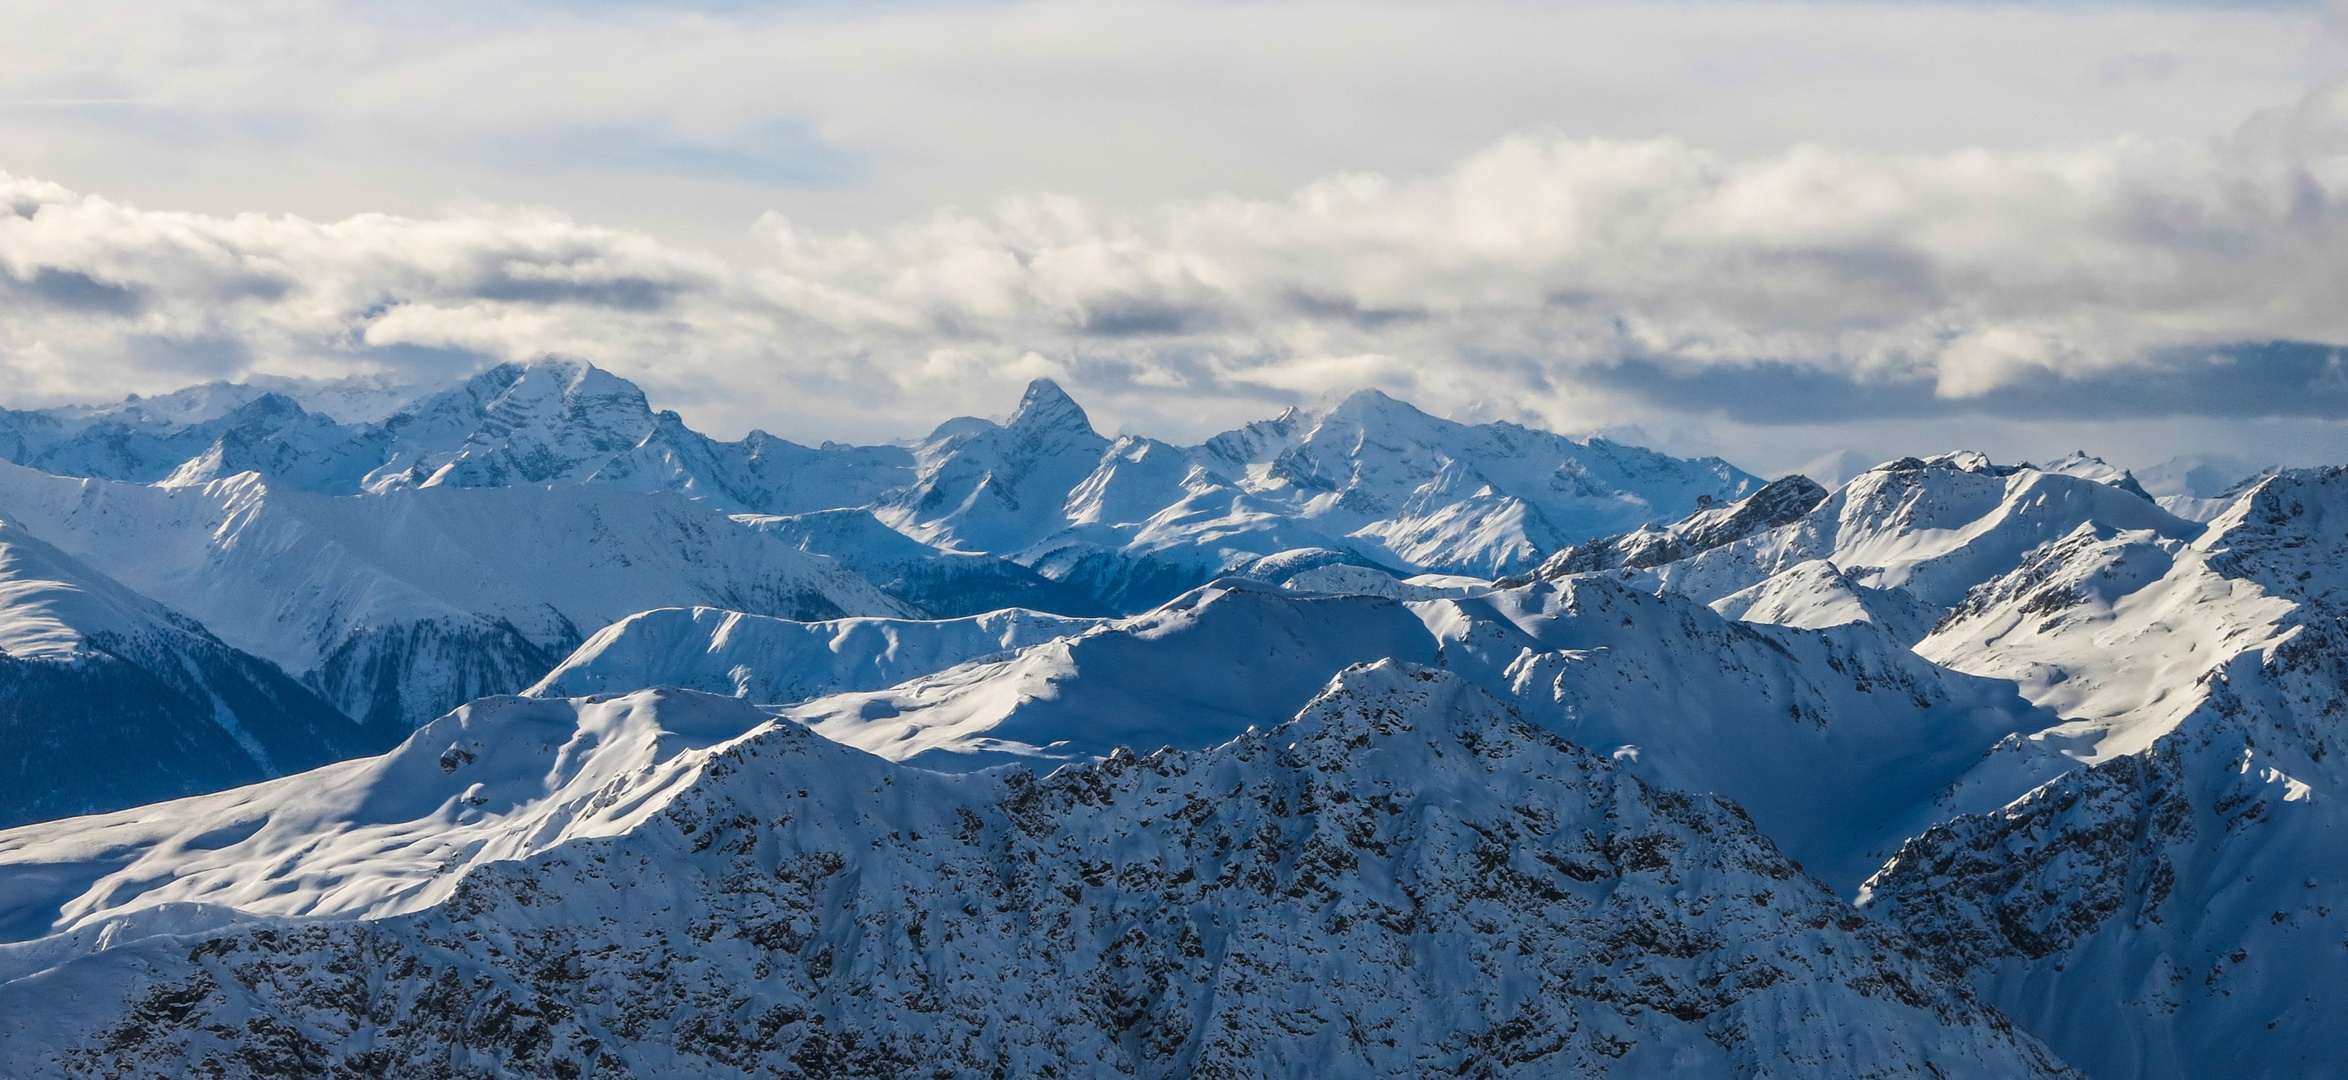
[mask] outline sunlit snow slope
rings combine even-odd
[[[250,782],[366,752],[370,742],[356,725],[267,662],[230,648],[191,620],[135,593],[11,523],[0,523],[0,748],[0,825],[121,808]]]
[[[182,830],[92,818],[38,835],[0,833],[0,866],[124,867],[89,890],[17,912],[21,928],[49,914],[72,933],[0,948],[0,1069],[13,1076],[423,1074],[452,1063],[499,1076],[973,1075],[1662,1077],[1690,1075],[2021,1077],[2061,1075],[2052,1057],[1939,973],[1911,944],[1808,881],[1731,805],[1656,788],[1532,726],[1455,676],[1392,661],[1347,671],[1292,721],[1203,752],[1124,753],[1039,778],[1024,770],[950,776],[909,769],[831,742],[735,700],[672,690],[617,699],[490,702],[425,729],[392,757],[181,804]]]

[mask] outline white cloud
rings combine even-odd
[[[2041,424],[2126,372],[2168,379],[2128,408],[2190,407],[2215,368],[2174,349],[2276,339],[2348,342],[2348,252],[2339,223],[2348,186],[2348,91],[2321,82],[2338,44],[2314,8],[1730,2],[1535,4],[1061,2],[692,10],[622,5],[450,7],[87,1],[28,5],[0,45],[0,225],[0,397],[19,403],[98,397],[253,371],[452,370],[491,359],[564,352],[610,365],[720,432],[760,425],[803,439],[913,433],[950,413],[1000,409],[1031,374],[1065,376],[1111,425],[1187,437],[1287,402],[1373,382],[1437,409],[1586,430],[1636,422],[1685,448],[1832,447],[1832,434],[1770,435],[1761,421],[1920,415],[1968,401],[1995,413],[2050,385],[2092,388],[2031,403]]]
[[[243,370],[334,372],[413,363],[557,354],[584,356],[646,380],[721,429],[764,423],[801,436],[846,436],[871,423],[897,433],[989,400],[1046,368],[1099,395],[1107,415],[1182,435],[1259,411],[1265,403],[1376,383],[1426,402],[1591,429],[1675,406],[1667,390],[1604,377],[1625,357],[1688,371],[1785,367],[1852,385],[1929,386],[1942,399],[1971,399],[2035,379],[2129,369],[2165,348],[2279,339],[2348,342],[2346,159],[2245,152],[2207,141],[2122,139],[2065,151],[1866,154],[1803,146],[1768,155],[1729,157],[1676,143],[1510,138],[1432,176],[1335,175],[1273,200],[1220,196],[1123,212],[1067,197],[1012,198],[983,213],[952,211],[873,231],[827,233],[768,218],[759,255],[733,261],[545,211],[480,207],[423,219],[367,214],[332,222],[144,210],[31,179],[0,180],[0,261],[12,298],[0,315],[4,378],[18,399],[81,398]]]
[[[1265,196],[1346,168],[1405,175],[1435,171],[1512,132],[1634,140],[1666,135],[1741,156],[1806,141],[1885,152],[2065,145],[2122,134],[2208,136],[2319,81],[2329,62],[2321,11],[2298,5],[1906,3],[1859,0],[1466,0],[1436,5],[1397,0],[1018,0],[1014,2],[672,5],[635,3],[367,4],[306,0],[19,0],[0,39],[0,166],[145,203],[229,212],[268,208],[332,220],[370,210],[425,214],[458,196],[562,206],[586,218],[716,246],[768,208],[829,227],[881,225],[943,205],[984,206],[1011,192],[1050,190],[1128,208],[1220,189]]]

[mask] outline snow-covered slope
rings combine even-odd
[[[1121,755],[1039,779],[1027,771],[955,776],[905,769],[761,718],[741,703],[674,690],[605,702],[513,702],[443,720],[393,756],[322,773],[308,791],[289,783],[180,804],[181,832],[98,818],[44,834],[0,834],[0,866],[144,867],[211,883],[204,908],[151,901],[118,872],[41,908],[79,932],[0,949],[0,1064],[11,1076],[421,1074],[452,1063],[498,1076],[678,1075],[1601,1076],[2034,1077],[2063,1073],[2043,1050],[1943,978],[1902,937],[1858,916],[1798,872],[1730,806],[1651,787],[1520,720],[1454,677],[1391,662],[1348,673],[1292,722],[1206,752]],[[285,837],[324,832],[339,842],[287,851]],[[280,806],[304,819],[280,836]]]
[[[1777,842],[1823,880],[1848,894],[1906,838],[1944,816],[1943,793],[2007,736],[2049,727],[2055,720],[2020,698],[2010,683],[1971,677],[1927,663],[1880,627],[1863,623],[1818,629],[1740,624],[1684,597],[1648,592],[1637,574],[1575,576],[1466,598],[1423,601],[1409,605],[1438,637],[1448,666],[1511,699],[1526,717],[1586,746],[1615,753],[1626,767],[1660,785],[1712,792],[1735,799]]]
[[[1716,459],[1685,461],[1601,440],[1581,442],[1508,424],[1473,426],[1437,419],[1371,390],[1320,413],[1295,411],[1186,449],[1136,435],[1109,440],[1095,432],[1082,409],[1049,380],[1037,380],[1004,426],[968,417],[949,422],[916,448],[919,480],[882,500],[875,512],[888,525],[929,544],[1005,555],[1058,581],[1079,585],[1117,610],[1140,611],[1216,577],[1243,574],[1258,560],[1297,550],[1336,551],[1362,563],[1408,572],[1428,570],[1489,575],[1527,568],[1558,546],[1698,510],[1699,500],[1738,500],[1762,487],[1758,480]]]
[[[0,524],[0,747],[0,825],[110,810],[244,784],[367,752],[373,748],[357,725],[268,663],[229,648],[192,621],[149,601],[12,524]]]
[[[1067,615],[1087,616],[1112,614],[1117,608],[1080,583],[1050,579],[1029,566],[995,555],[947,551],[916,541],[883,525],[869,510],[851,508],[782,516],[737,514],[735,520],[781,538],[799,549],[833,558],[889,594],[937,618],[957,618],[1016,606]]]
[[[1122,745],[1200,750],[1286,716],[1345,665],[1382,658],[1442,663],[1515,704],[1528,719],[1592,746],[1622,750],[1626,767],[1657,783],[1733,796],[1804,864],[1847,894],[1912,834],[1947,815],[1939,796],[2006,737],[2055,724],[2003,683],[1947,672],[1912,654],[1895,635],[1864,625],[1815,630],[1747,627],[1678,596],[1654,596],[1620,582],[1584,577],[1508,590],[1434,580],[1418,585],[1315,570],[1279,589],[1243,580],[1218,581],[1146,615],[1088,626],[1068,620],[1031,628],[1021,612],[925,625],[866,619],[814,625],[751,619],[720,612],[652,612],[606,630],[536,692],[614,692],[647,685],[679,685],[790,705],[784,714],[832,738],[891,759],[951,770],[1013,761],[1090,761]],[[998,656],[1023,633],[1049,639]]]
[[[897,447],[803,447],[758,431],[730,444],[692,432],[674,412],[654,412],[636,385],[580,361],[547,359],[495,367],[453,387],[389,408],[392,391],[360,385],[311,384],[263,376],[241,384],[216,383],[114,405],[0,413],[0,456],[56,474],[137,482],[202,482],[257,470],[279,488],[338,495],[440,485],[473,487],[586,482],[681,494],[736,512],[791,513],[865,504],[912,479],[912,454]]]
[[[1924,640],[1947,613],[1901,589],[1864,586],[1828,559],[1816,559],[1794,564],[1759,583],[1712,602],[1708,607],[1721,615],[1749,623],[1818,629],[1855,624],[1876,624],[1900,643]]]
[[[2320,957],[2348,942],[2348,822],[2340,815],[2348,778],[2337,754],[2348,704],[2348,575],[2348,474],[2322,469],[2267,478],[2192,541],[2089,525],[2043,547],[2015,572],[1980,586],[1920,650],[1952,662],[2021,676],[2026,692],[2060,710],[2069,722],[1983,765],[2004,771],[2058,754],[2094,765],[2065,771],[2006,807],[1955,819],[1914,839],[1870,885],[1869,904],[1923,934],[1958,968],[2097,1076],[2338,1076],[2337,1032],[2348,1025],[2348,980]]]
[[[1217,437],[1201,448],[1200,457],[1262,498],[1277,499],[1331,533],[1372,539],[1405,566],[1489,577],[1528,568],[1554,549],[1593,536],[1622,532],[1646,522],[1677,519],[1697,509],[1700,498],[1728,503],[1761,488],[1760,480],[1717,459],[1682,460],[1601,439],[1580,441],[1507,423],[1468,425],[1432,417],[1376,391],[1362,391],[1324,413],[1291,412]]]
[[[1646,525],[1631,532],[1578,542],[1551,554],[1530,576],[1502,580],[1509,584],[1599,570],[1648,568],[1664,565],[1801,519],[1827,500],[1830,492],[1805,476],[1793,475],[1774,480],[1740,501],[1716,506],[1710,496],[1699,496],[1697,512],[1674,523]]]
[[[2335,1033],[2348,1025],[2348,983],[2315,958],[2348,940],[2348,827],[2336,809],[2348,775],[2336,754],[2348,705],[2348,576],[2348,476],[2336,470],[2283,473],[2234,498],[2208,527],[2170,515],[2094,462],[2057,462],[2060,470],[1997,467],[1974,454],[1895,462],[1863,474],[1802,520],[1647,571],[1566,577],[1560,586],[1589,590],[1617,579],[1663,603],[1683,594],[1755,623],[1906,641],[1939,665],[2007,682],[2044,711],[1958,769],[1938,795],[1889,831],[1912,835],[1860,893],[1867,909],[1904,926],[2016,1020],[2096,1078],[2339,1075]],[[1673,780],[1733,794],[1760,746],[1726,757],[1732,775]],[[1754,798],[1754,816],[1791,850],[1806,842]],[[1703,676],[1672,669],[1656,685],[1692,686]],[[1726,700],[1717,690],[1697,688],[1699,702]]]
[[[2154,496],[2145,490],[2130,471],[2088,454],[2084,451],[2074,451],[2067,455],[2033,467],[2043,472],[2076,477],[2118,488],[2148,500],[2154,500]]]
[[[2148,499],[2117,486],[2024,466],[1997,466],[1980,454],[1967,452],[1926,459],[1905,458],[1862,473],[1799,520],[1659,567],[1656,572],[1669,589],[1709,602],[1750,587],[1806,561],[1828,559],[1861,585],[1902,589],[1925,603],[1944,608],[1956,606],[1974,585],[2011,571],[2038,545],[2065,536],[2087,521],[2179,539],[2197,536],[2202,527],[2169,514]]]
[[[526,694],[555,697],[623,693],[650,686],[673,686],[740,697],[756,703],[785,704],[840,692],[881,690],[973,660],[995,656],[1090,630],[1101,620],[1063,617],[1013,608],[970,617],[931,621],[873,618],[804,622],[705,608],[663,608],[632,615],[600,630]]]
[[[306,410],[290,397],[246,385],[215,383],[153,398],[133,398],[113,406],[22,412],[0,411],[0,457],[56,474],[149,483],[184,472],[193,479],[254,468],[272,469],[287,482],[329,489],[354,484],[374,462],[366,431]]]
[[[839,566],[681,497],[589,486],[485,489],[438,487],[359,497],[333,497],[275,490],[251,474],[198,485],[159,487],[60,478],[0,463],[0,511],[123,583],[194,617],[229,644],[279,664],[375,731],[379,746],[394,742],[417,723],[474,696],[517,691],[538,679],[590,633],[635,611],[700,603],[797,619],[913,613]]]
[[[380,463],[363,481],[367,491],[424,486],[498,487],[522,484],[600,484],[685,495],[731,511],[783,514],[868,504],[883,492],[911,480],[911,454],[895,447],[805,447],[756,431],[736,443],[722,443],[689,430],[674,412],[654,413],[639,387],[597,367],[574,361],[544,360],[495,367],[453,389],[421,399],[382,422]]]
[[[914,446],[801,446],[759,431],[727,444],[690,430],[675,413],[655,411],[635,384],[577,360],[504,364],[377,416],[380,392],[338,396],[284,380],[218,383],[108,406],[0,414],[0,456],[59,475],[191,486],[256,471],[276,490],[336,495],[441,487],[594,486],[676,494],[728,512],[788,517],[811,547],[863,565],[887,590],[932,613],[955,616],[1019,604],[1071,614],[1136,613],[1219,576],[1246,575],[1261,560],[1308,549],[1387,569],[1490,575],[1523,569],[1558,547],[1743,498],[1761,485],[1720,460],[1685,461],[1601,440],[1577,441],[1508,424],[1473,426],[1437,419],[1371,391],[1314,414],[1295,411],[1189,449],[1137,436],[1106,439],[1058,385],[1038,379],[1005,424],[960,417]],[[859,509],[919,543],[909,548],[843,525]],[[345,421],[304,407],[295,396],[364,420]]]
[[[1032,382],[1012,416],[1002,425],[967,417],[948,421],[915,448],[919,474],[914,483],[884,499],[878,511],[882,520],[915,539],[949,549],[997,553],[1015,551],[1055,531],[1066,522],[1061,510],[1071,492],[1094,470],[1110,443],[1093,431],[1084,410],[1048,379]]]
[[[843,693],[791,706],[784,714],[826,736],[890,759],[950,770],[990,766],[1013,759],[1040,763],[1095,760],[1119,746],[1207,749],[1254,727],[1268,727],[1290,716],[1337,672],[1352,664],[1390,658],[1422,662],[1435,660],[1436,642],[1401,603],[1378,597],[1301,595],[1242,580],[1202,587],[1152,612],[1033,645],[1006,656],[968,662],[876,691]]]

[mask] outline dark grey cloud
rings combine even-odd
[[[71,311],[125,316],[136,315],[144,305],[142,290],[101,280],[86,272],[45,267],[24,278],[0,274],[0,287],[26,301],[44,304]]]
[[[1187,305],[1141,297],[1120,295],[1100,298],[1086,304],[1080,323],[1081,333],[1101,337],[1138,337],[1179,335],[1213,328],[1219,321],[1218,313],[1206,307]]]
[[[518,277],[501,272],[487,275],[471,289],[474,295],[484,299],[544,305],[566,303],[587,305],[637,312],[656,311],[668,306],[686,287],[682,282],[625,276],[602,280],[577,281],[547,278]]]
[[[1308,318],[1343,322],[1363,330],[1376,330],[1399,324],[1411,324],[1425,321],[1429,316],[1422,310],[1400,307],[1367,307],[1352,297],[1322,295],[1300,290],[1288,293],[1287,305],[1297,313]]]
[[[1744,423],[1768,425],[1831,423],[1878,418],[1988,416],[2027,420],[2109,420],[2178,417],[2254,418],[2259,417],[2348,418],[2348,347],[2301,341],[2271,341],[2155,350],[2133,364],[2068,373],[2037,371],[1975,396],[1943,397],[1931,378],[1872,379],[1840,365],[1830,368],[1780,361],[1732,365],[1702,365],[1669,359],[1633,358],[1587,370],[1590,383],[1633,395],[1648,404],[1677,411],[1718,413]]]

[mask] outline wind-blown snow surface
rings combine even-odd
[[[356,725],[268,663],[229,648],[192,621],[142,597],[13,525],[0,524],[0,746],[0,826],[126,807],[251,782],[366,752],[370,743]]]
[[[180,831],[92,818],[74,832],[0,834],[0,845],[48,844],[52,864],[104,851],[126,871],[18,914],[20,926],[50,914],[74,931],[0,950],[0,1064],[13,1076],[372,1074],[589,1075],[1687,1076],[2058,1076],[2061,1067],[1889,930],[1857,915],[1793,867],[1730,805],[1649,787],[1603,760],[1526,725],[1456,677],[1390,661],[1349,672],[1290,723],[1202,752],[1115,756],[1039,779],[1024,770],[951,776],[892,766],[726,699],[669,690],[611,700],[487,702],[423,730],[396,754],[319,773],[296,801],[293,782],[182,803]],[[198,909],[121,892],[130,866],[146,875],[217,905]],[[280,855],[290,836],[335,837]]]

